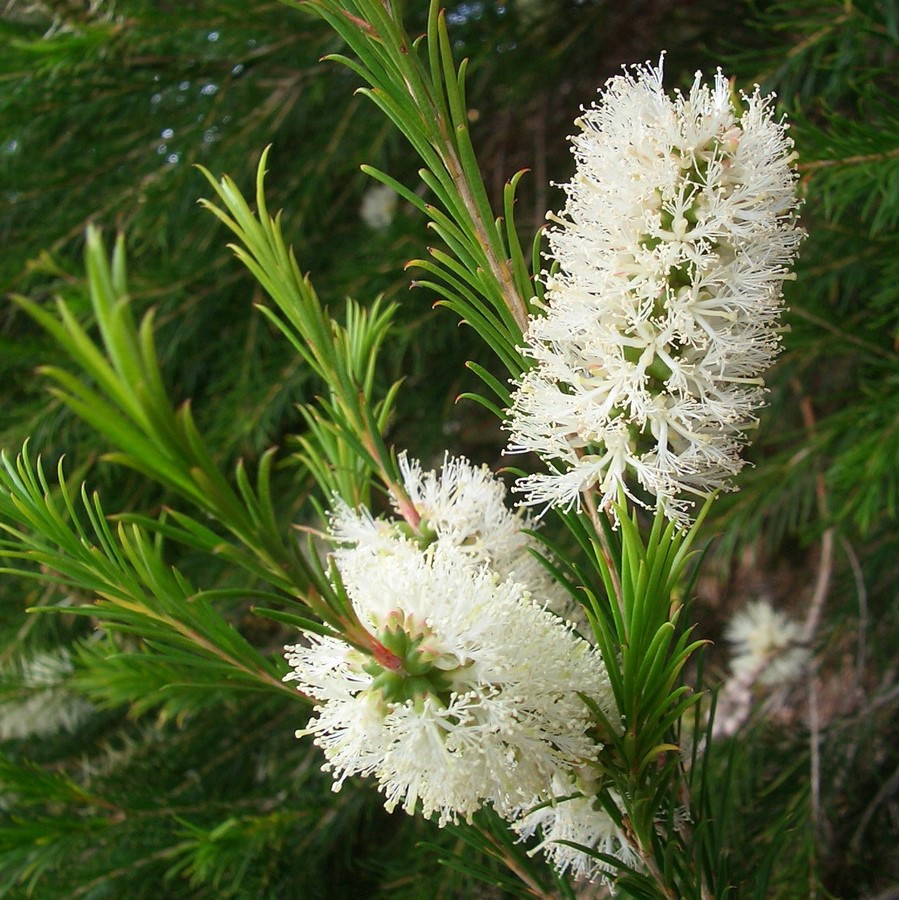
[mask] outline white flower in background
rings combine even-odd
[[[335,638],[311,634],[299,645],[287,648],[292,680],[316,702],[316,711],[304,733],[313,735],[336,778],[335,791],[352,775],[374,776],[390,811],[398,805],[411,814],[420,806],[424,816],[436,815],[440,824],[469,817],[486,802],[506,815],[545,789],[555,771],[593,759],[597,748],[589,733],[590,713],[576,691],[583,691],[607,710],[612,700],[600,655],[550,613],[531,601],[521,584],[499,579],[487,565],[475,565],[453,545],[436,543],[423,550],[410,540],[396,539],[388,554],[357,550],[365,565],[347,565],[351,549],[337,559],[345,587],[361,622],[385,650],[370,657]]]
[[[535,523],[524,512],[506,507],[506,486],[485,466],[475,466],[463,457],[446,456],[440,471],[424,471],[420,463],[403,453],[398,460],[404,488],[421,520],[414,536],[408,524],[373,518],[367,509],[353,510],[339,503],[332,518],[331,533],[341,543],[352,545],[349,550],[338,549],[335,553],[341,572],[355,565],[364,567],[368,564],[361,551],[382,555],[392,552],[398,536],[414,538],[421,547],[433,542],[454,547],[476,565],[487,563],[500,578],[511,578],[526,586],[535,599],[560,612],[571,606],[567,591],[552,579],[532,551],[547,552],[526,530],[535,528]]]
[[[362,197],[359,212],[360,217],[367,226],[374,230],[383,230],[391,224],[395,215],[398,203],[398,198],[396,192],[386,185],[378,184],[366,190]]]
[[[578,170],[566,189],[568,200],[547,237],[558,272],[547,276],[547,313],[530,321],[526,351],[537,363],[520,381],[509,412],[510,450],[536,452],[551,470],[522,479],[518,486],[532,505],[577,506],[582,490],[596,490],[604,503],[635,483],[658,500],[669,516],[686,525],[692,496],[704,497],[728,484],[744,465],[738,455],[765,395],[761,376],[778,353],[782,286],[803,234],[796,224],[792,141],[760,92],[736,98],[720,70],[710,86],[698,74],[688,95],[666,96],[660,65],[639,67],[609,80],[598,104],[586,110],[577,122],[582,131],[572,139]]]
[[[735,679],[746,679],[769,686],[785,683],[793,680],[801,674],[810,657],[810,651],[801,644],[803,638],[801,626],[776,609],[767,600],[759,600],[749,604],[732,618],[725,630],[725,636],[732,645],[731,668]]]
[[[524,840],[538,834],[541,840],[531,853],[541,851],[561,874],[569,873],[574,879],[591,881],[613,873],[613,867],[583,851],[560,842],[571,842],[601,853],[616,857],[629,867],[639,867],[639,859],[614,821],[596,800],[593,789],[595,785],[588,772],[584,769],[579,775],[558,773],[554,775],[551,786],[552,799],[539,805],[535,803],[530,810],[522,810],[518,819],[512,822],[513,828]]]
[[[0,701],[0,740],[36,737],[54,734],[61,731],[74,732],[94,711],[93,705],[69,690],[66,684],[74,669],[69,650],[58,648],[51,652],[38,652],[20,661],[16,671],[3,673],[6,688],[15,687],[8,698]]]

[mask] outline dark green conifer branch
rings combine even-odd
[[[297,695],[280,681],[278,669],[265,659],[215,609],[213,602],[222,599],[222,591],[197,591],[177,569],[164,562],[162,542],[134,524],[110,528],[98,498],[82,490],[81,503],[86,521],[77,512],[75,500],[59,467],[58,502],[41,468],[23,455],[15,463],[4,455],[0,475],[0,528],[6,535],[0,543],[0,556],[9,562],[2,570],[66,586],[78,595],[91,598],[93,603],[38,607],[39,611],[75,613],[97,620],[112,630],[137,635],[185,673],[195,668],[208,683],[228,684],[237,689],[270,689]],[[243,593],[251,598],[255,592],[250,589]]]
[[[444,15],[436,2],[431,2],[425,50],[407,35],[401,18],[391,5],[369,0],[343,4],[332,0],[305,0],[295,4],[324,18],[347,43],[358,59],[337,55],[331,56],[360,75],[370,87],[362,89],[405,135],[427,167],[418,173],[441,205],[434,206],[383,173],[368,167],[368,172],[397,191],[431,219],[431,227],[445,241],[452,255],[432,249],[430,261],[419,260],[412,263],[439,277],[439,282],[422,282],[444,297],[442,301],[468,320],[497,353],[512,375],[518,375],[526,365],[516,348],[527,325],[530,301],[534,290],[512,216],[517,175],[506,190],[505,221],[494,217],[471,142],[465,94],[465,61],[456,69]]]
[[[375,474],[401,504],[405,499],[394,461],[384,439],[400,382],[395,383],[382,399],[376,396],[378,354],[390,328],[396,307],[377,300],[366,310],[351,302],[347,305],[346,326],[337,325],[322,305],[308,278],[302,275],[292,250],[287,247],[278,217],[268,216],[263,187],[268,150],[264,151],[256,177],[256,215],[252,212],[233,180],[226,177],[217,182],[204,170],[225,209],[206,201],[201,202],[237,236],[239,243],[231,246],[239,260],[250,270],[277,306],[279,314],[262,305],[260,309],[290,341],[296,351],[327,387],[328,393],[316,403],[300,408],[309,430],[298,438],[302,450],[295,458],[311,472],[327,502],[337,495],[354,507],[370,497],[370,477]]]
[[[255,487],[251,485],[242,466],[236,470],[237,491],[227,482],[198,432],[188,403],[174,413],[159,370],[153,334],[153,313],[146,314],[138,330],[132,316],[125,272],[124,240],[119,238],[111,263],[107,258],[98,231],[89,231],[86,256],[91,299],[100,332],[103,351],[92,340],[63,300],[58,300],[56,317],[25,297],[16,300],[47,330],[96,388],[57,365],[44,367],[43,372],[57,383],[54,393],[117,448],[108,458],[152,478],[213,516],[251,552],[278,586],[288,591],[304,591],[314,584],[315,575],[296,548],[286,541],[277,525],[271,503],[269,483],[272,461],[271,455],[262,458]]]

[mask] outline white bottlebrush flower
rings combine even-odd
[[[505,815],[543,790],[555,771],[593,758],[597,747],[589,734],[590,713],[577,691],[583,691],[606,709],[612,700],[600,655],[554,616],[530,600],[520,583],[499,579],[487,565],[476,566],[454,546],[435,543],[422,551],[414,542],[397,540],[389,553],[379,555],[363,548],[364,566],[347,566],[349,550],[338,561],[345,587],[361,623],[385,650],[370,657],[334,638],[312,634],[288,651],[292,679],[317,705],[306,731],[323,750],[338,790],[347,776],[374,776],[390,810],[398,806],[411,813],[420,807],[425,816],[436,815],[440,824],[469,817],[488,801]]]
[[[613,867],[584,851],[560,842],[570,842],[600,853],[615,857],[629,867],[639,867],[639,858],[621,830],[592,794],[593,781],[585,769],[579,775],[559,772],[554,775],[551,785],[551,799],[520,811],[519,817],[513,823],[513,829],[525,840],[536,834],[542,839],[532,852],[542,852],[561,874],[569,873],[574,879],[591,881],[613,874]]]
[[[635,484],[656,498],[670,516],[685,525],[693,497],[726,487],[744,464],[738,456],[765,393],[761,376],[778,353],[782,286],[803,234],[796,225],[792,142],[771,109],[770,99],[755,93],[736,98],[720,70],[710,86],[698,74],[688,95],[664,93],[661,65],[636,67],[608,81],[599,103],[583,112],[573,144],[578,170],[566,189],[568,201],[549,232],[550,257],[559,265],[555,274],[547,275],[546,313],[530,321],[526,351],[537,363],[518,384],[508,416],[512,450],[537,452],[551,469],[519,482],[529,504],[573,506],[583,490],[596,490],[604,503]]]
[[[351,545],[349,551],[338,550],[335,554],[342,572],[356,565],[367,566],[362,550],[382,555],[391,552],[399,535],[406,535],[423,547],[432,541],[456,548],[476,565],[487,563],[499,578],[510,578],[526,586],[535,599],[560,613],[571,603],[566,591],[551,578],[533,552],[546,552],[528,531],[536,527],[534,521],[521,510],[510,509],[506,504],[507,492],[504,484],[485,465],[475,466],[463,457],[446,456],[440,471],[424,470],[419,462],[402,453],[398,460],[404,488],[420,521],[414,536],[406,524],[373,518],[367,509],[354,510],[340,504],[332,517],[331,532],[340,543]]]
[[[731,669],[735,678],[770,686],[786,683],[800,675],[810,656],[809,650],[802,645],[802,627],[783,613],[777,610],[766,600],[759,600],[749,604],[732,618],[725,629],[725,636],[732,645]]]

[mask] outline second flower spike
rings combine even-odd
[[[418,463],[401,458],[404,486],[419,522],[372,517],[368,511],[340,507],[332,519],[335,567],[360,624],[370,636],[371,652],[351,647],[336,636],[309,634],[286,654],[293,671],[286,677],[313,699],[317,709],[306,730],[323,750],[338,789],[349,775],[373,775],[385,796],[385,806],[436,817],[441,825],[470,817],[486,803],[507,817],[547,796],[555,774],[590,764],[599,749],[592,731],[592,716],[584,695],[612,716],[614,702],[601,656],[572,626],[546,608],[546,578],[528,551],[532,539],[525,532],[527,517],[504,506],[505,487],[487,471],[463,460],[446,458],[441,472],[424,472]]]

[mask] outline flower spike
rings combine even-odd
[[[624,488],[633,499],[653,496],[670,517],[685,527],[695,498],[726,488],[744,464],[739,455],[766,392],[761,377],[779,352],[782,287],[803,235],[797,224],[792,142],[760,91],[737,98],[720,70],[709,86],[698,72],[688,95],[664,93],[661,63],[636,67],[608,81],[600,101],[579,118],[580,133],[572,138],[578,170],[565,189],[569,199],[549,233],[550,254],[559,270],[547,275],[546,314],[530,321],[526,351],[537,363],[519,382],[509,412],[510,450],[536,452],[551,468],[518,482],[529,505],[578,506],[583,491],[596,491],[607,504]]]

